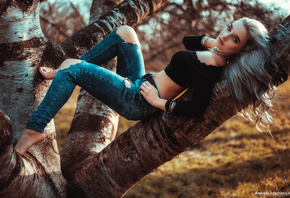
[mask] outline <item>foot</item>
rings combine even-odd
[[[31,129],[26,129],[23,133],[16,145],[15,148],[16,151],[21,155],[22,155],[33,145],[39,142],[44,139],[44,133]]]
[[[54,79],[55,76],[57,71],[47,67],[40,67],[39,70],[40,74],[45,78],[43,79],[49,80]]]

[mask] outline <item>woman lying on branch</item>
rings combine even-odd
[[[134,30],[128,26],[122,26],[116,29],[79,59],[66,59],[56,71],[42,66],[39,71],[45,79],[54,79],[45,97],[27,124],[26,129],[15,147],[16,151],[22,155],[34,144],[44,139],[44,128],[67,101],[71,95],[76,85],[81,87],[124,117],[131,120],[145,119],[162,110],[167,111],[173,115],[192,117],[201,117],[208,106],[215,81],[221,75],[225,76],[234,96],[244,105],[253,104],[253,108],[257,118],[267,124],[272,124],[272,117],[267,113],[271,105],[271,94],[275,94],[275,87],[273,83],[273,76],[279,71],[273,60],[272,52],[269,42],[266,28],[258,21],[247,18],[242,18],[226,26],[215,39],[204,36],[186,36],[183,40],[184,45],[187,50],[176,52],[165,69],[155,74],[151,73],[145,75],[145,69],[139,41]],[[176,102],[172,100],[189,87],[192,87],[194,92],[191,102]],[[118,57],[116,73],[99,66],[117,56]],[[263,111],[258,110],[259,105],[263,107]]]

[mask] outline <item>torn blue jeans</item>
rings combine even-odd
[[[43,132],[45,127],[67,101],[70,97],[76,85],[78,85],[96,98],[104,103],[125,118],[131,120],[138,120],[147,118],[156,113],[159,109],[150,105],[140,93],[140,85],[147,80],[157,88],[152,74],[145,74],[144,63],[140,47],[136,44],[127,42],[116,33],[117,28],[106,37],[89,51],[80,58],[82,61],[67,68],[58,71],[46,95],[36,111],[26,125],[26,129],[32,129]],[[104,68],[99,65],[110,60],[117,56],[117,69],[116,73]]]

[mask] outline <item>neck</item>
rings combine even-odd
[[[219,56],[225,59],[226,61],[229,57],[230,56],[223,53],[216,47],[215,47],[211,49],[209,49],[209,50]]]

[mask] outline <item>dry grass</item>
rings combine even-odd
[[[57,141],[60,154],[61,153],[67,134],[70,128],[73,117],[75,112],[77,99],[80,89],[78,86],[74,91],[71,97],[68,102],[67,102],[57,114],[55,117],[55,124],[57,137]]]
[[[280,103],[276,108],[277,113],[275,122],[272,130],[273,138],[267,132],[261,133],[255,129],[254,124],[237,117],[232,118],[194,147],[168,162],[163,165],[137,183],[125,196],[125,198],[144,197],[160,197],[171,198],[180,197],[184,198],[195,197],[265,197],[266,194],[258,196],[257,193],[289,193],[290,197],[290,151],[289,137],[290,133],[290,119],[289,91],[284,91],[279,94],[281,94]],[[60,142],[63,142],[64,134],[70,125],[68,120],[73,117],[66,114],[71,111],[70,102],[67,107],[64,107],[56,118],[57,129]],[[134,123],[122,119],[120,129],[122,132]],[[290,82],[287,82],[279,88],[283,90],[290,90]],[[59,118],[66,119],[62,121],[58,120]]]

